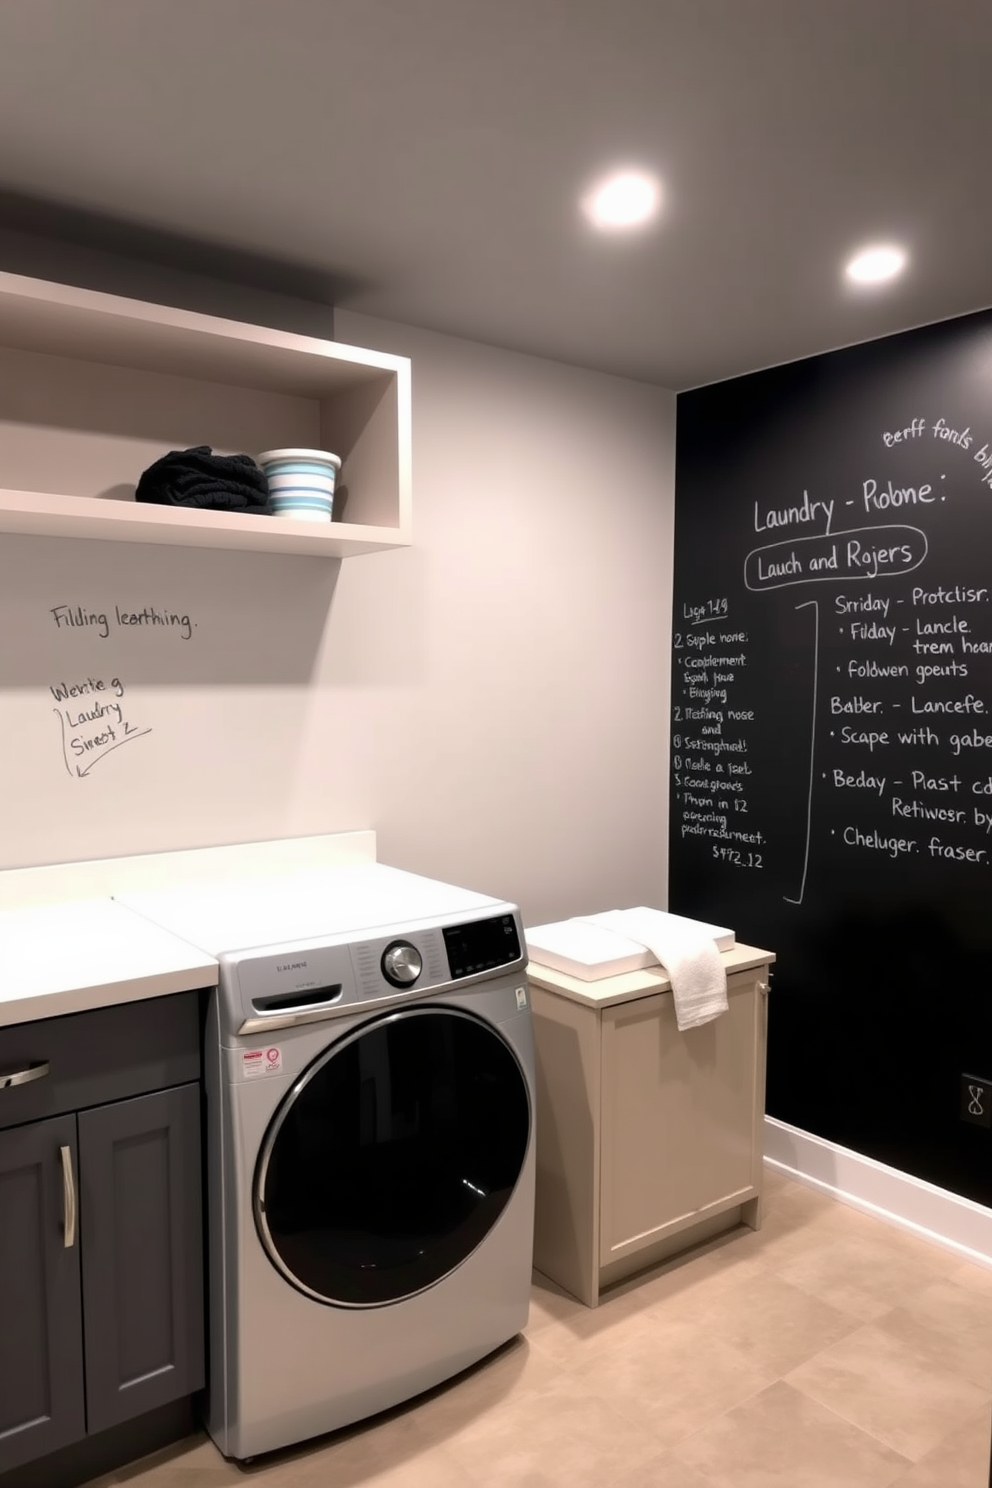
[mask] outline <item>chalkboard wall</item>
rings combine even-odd
[[[681,394],[678,399],[671,812],[671,908],[735,928],[738,938],[778,952],[769,1031],[769,1114],[983,1203],[992,1203],[992,1133],[984,1084],[992,1072],[992,311]]]

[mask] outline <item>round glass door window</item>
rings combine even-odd
[[[431,1286],[467,1259],[496,1223],[515,1187],[525,1159],[530,1129],[530,1104],[523,1072],[511,1048],[489,1024],[455,1009],[411,1008],[364,1026],[326,1051],[306,1070],[275,1115],[259,1155],[255,1179],[255,1215],[259,1234],[272,1261],[294,1286],[325,1303],[352,1306],[374,1306],[396,1301]]]

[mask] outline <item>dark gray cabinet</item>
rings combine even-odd
[[[66,1186],[77,1169],[76,1117],[64,1116],[0,1133],[0,1471],[35,1459],[80,1438],[85,1432],[79,1234],[66,1227],[66,1218],[71,1219],[72,1198]],[[68,1148],[68,1161],[63,1169],[62,1150]]]
[[[82,1274],[88,1430],[101,1431],[203,1386],[203,1319],[200,1178],[200,1087],[189,1085],[86,1111],[79,1115],[80,1207],[84,1236]]]
[[[0,1474],[196,1393],[204,1383],[199,997],[193,993],[0,1030],[0,1125]],[[27,1070],[34,1077],[9,1083],[9,1075]]]

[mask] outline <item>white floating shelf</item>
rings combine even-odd
[[[0,489],[0,532],[16,534],[115,542],[144,543],[340,558],[409,546],[409,537],[397,529],[336,522],[321,524],[257,515],[218,512],[123,501]]]
[[[408,546],[411,540],[411,429],[410,364],[406,358],[0,272],[0,533],[320,556],[339,558]],[[343,458],[341,502],[348,519],[321,525],[262,516],[135,503],[129,498],[143,469],[168,451],[205,443],[227,454],[291,446],[330,449]]]

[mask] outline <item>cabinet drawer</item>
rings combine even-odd
[[[0,1072],[47,1066],[47,1072],[30,1081],[0,1089],[0,1129],[199,1080],[200,1076],[200,993],[190,992],[109,1007],[0,1029]]]

